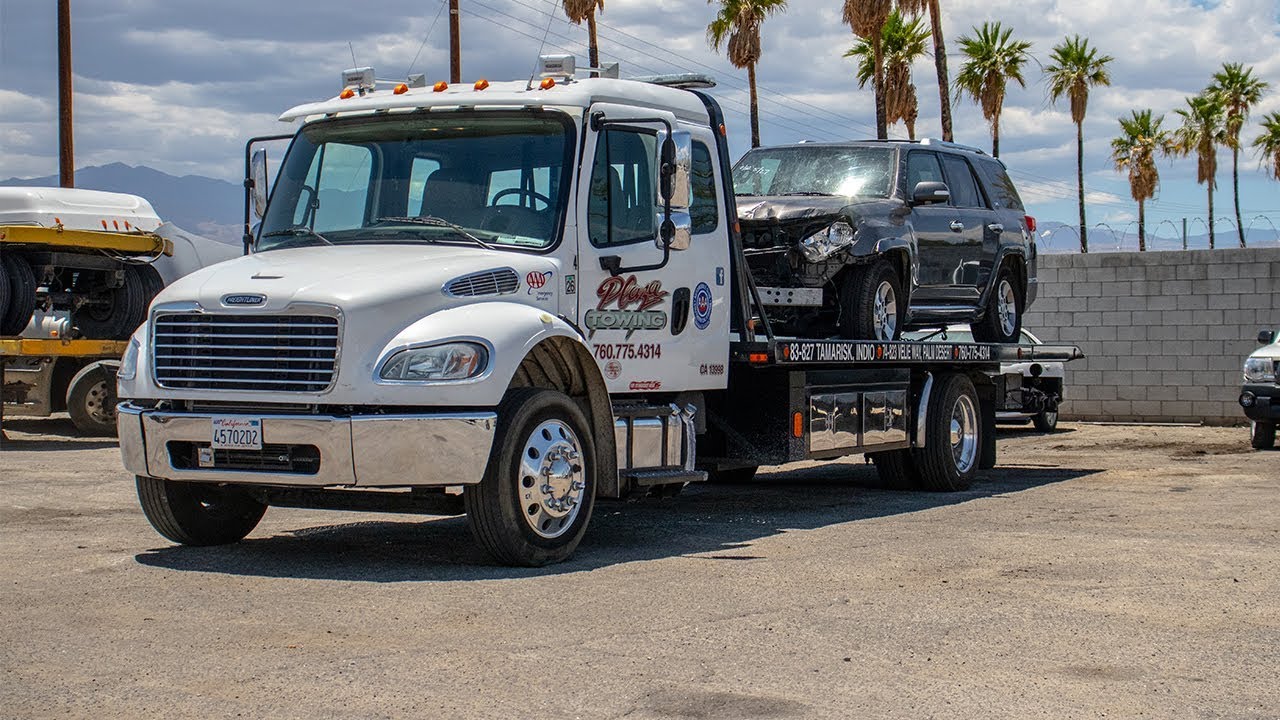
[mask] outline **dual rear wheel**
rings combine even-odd
[[[925,425],[925,446],[870,454],[883,485],[890,488],[946,492],[961,491],[969,488],[980,469],[984,442],[980,403],[972,381],[966,375],[948,375],[934,385],[930,393],[927,417],[920,419]]]

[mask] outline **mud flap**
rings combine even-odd
[[[983,397],[984,393],[980,389],[980,439],[981,443],[980,448],[979,469],[991,469],[996,466],[997,458],[996,427],[995,419],[996,417],[994,397]]]

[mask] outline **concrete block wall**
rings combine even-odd
[[[1066,365],[1066,402],[1061,409],[1061,418],[1078,420],[1238,424],[1245,421],[1237,402],[1243,359],[1255,349],[1258,330],[1280,326],[1280,247],[1168,252],[1041,255],[1038,262],[1039,294],[1024,318],[1024,325],[1046,343],[1078,344],[1088,358]]]

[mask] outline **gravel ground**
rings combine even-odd
[[[66,420],[13,420],[0,465],[0,717],[513,718],[1071,718],[1078,717],[1277,718],[1280,709],[1280,452],[1252,453],[1242,428],[1071,425],[1048,437],[1019,428],[1001,432],[1001,467],[963,494],[914,494],[877,490],[873,468],[856,461],[771,468],[749,486],[693,486],[678,498],[599,505],[584,544],[570,562],[537,571],[495,567],[474,547],[463,519],[273,509],[246,542],[222,548],[176,548],[154,533],[143,518],[113,442],[72,438]]]

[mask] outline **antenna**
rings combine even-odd
[[[358,65],[354,51],[353,44],[349,40],[349,47],[351,54],[353,62],[353,66]]]
[[[426,34],[407,70],[406,75],[411,74],[418,58],[440,18],[446,4],[445,0],[441,0],[441,3],[436,15],[428,29]]]
[[[535,63],[534,69],[531,73],[530,77],[525,90],[531,90],[534,77],[538,74],[542,65],[541,54],[546,42],[552,22],[556,16],[554,12],[548,14],[548,23],[538,50],[538,59]]]

